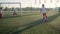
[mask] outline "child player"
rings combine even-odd
[[[46,13],[46,9],[43,3],[42,5],[42,11],[43,17],[43,21],[47,21],[48,19]]]
[[[14,8],[13,16],[17,16],[16,11]]]
[[[2,18],[2,7],[0,7],[0,18]]]

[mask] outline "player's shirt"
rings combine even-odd
[[[46,13],[46,8],[44,7],[42,7],[42,13]]]

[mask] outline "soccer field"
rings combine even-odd
[[[34,12],[36,13],[33,12],[31,15],[31,12],[25,14],[28,14],[26,15],[14,17],[12,15],[11,17],[9,13],[5,13],[7,16],[5,18],[1,18],[0,21],[0,33],[3,34],[13,34],[11,33],[15,34],[13,33],[20,34],[60,34],[60,20],[59,22],[60,18],[60,14],[57,12],[53,12],[55,11],[51,12],[53,11],[49,12],[47,12],[48,18],[49,18],[48,22],[44,23],[41,21],[42,17],[42,13],[36,12],[38,13]],[[19,13],[19,12],[17,14],[21,15]],[[23,14],[24,14],[24,13],[23,12]]]

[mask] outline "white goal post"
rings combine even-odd
[[[4,4],[19,4],[20,9],[21,13],[21,17],[22,15],[22,11],[21,6],[21,2],[0,2],[0,8],[1,7],[3,7],[1,5]]]

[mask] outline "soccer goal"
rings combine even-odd
[[[22,15],[21,3],[22,2],[0,2],[0,8],[2,8],[0,12],[1,12],[4,17],[8,17],[7,16],[9,17],[15,15]]]
[[[20,3],[22,2],[0,2],[0,7],[2,7],[2,11],[1,11],[4,17],[7,16],[5,17],[9,16],[8,17],[15,15],[14,16],[18,15],[17,16],[27,15],[38,14],[40,12],[40,8],[38,8],[34,7],[32,3],[29,4],[30,3],[25,4],[23,3],[25,2]],[[28,4],[29,6],[26,5]]]
[[[2,11],[1,11],[4,17],[7,16],[9,17],[14,15],[17,16],[15,15],[20,16],[25,15],[38,14],[40,9],[41,8],[35,8],[31,2],[30,6],[25,5],[27,7],[22,7],[24,6],[23,1],[22,3],[20,2],[0,2],[0,7],[2,7]]]

